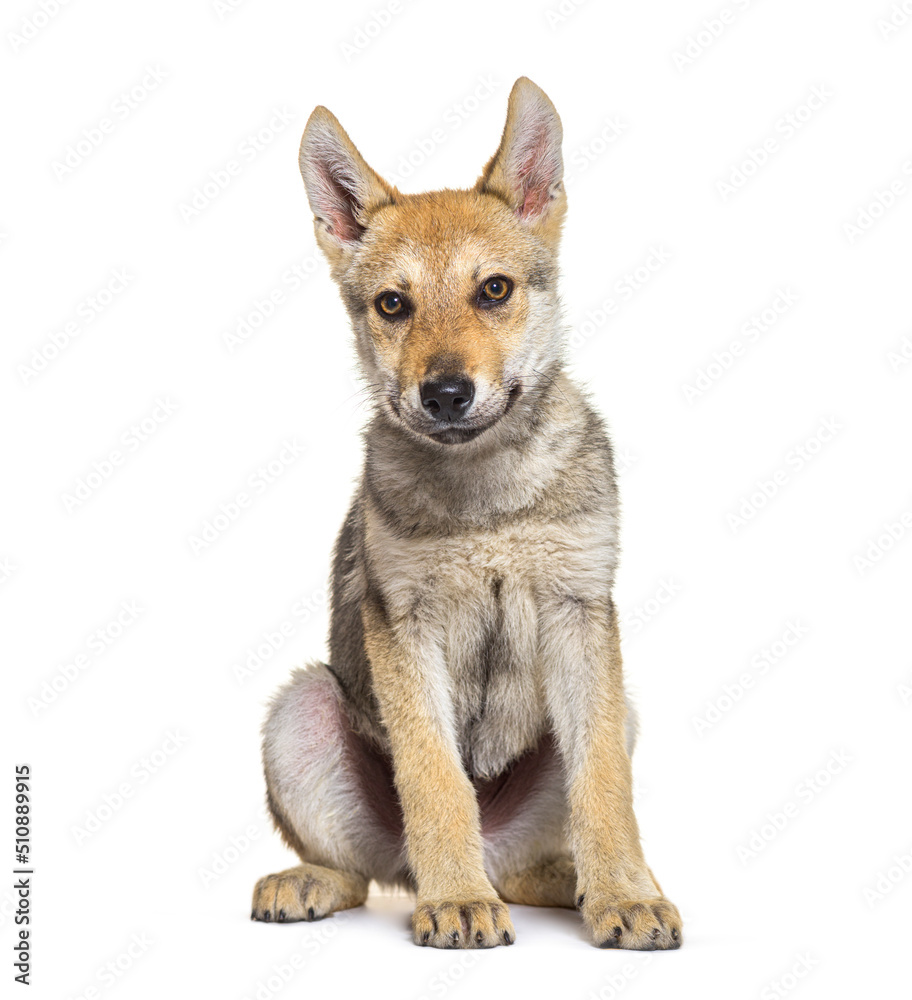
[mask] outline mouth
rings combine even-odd
[[[496,420],[481,427],[451,428],[436,432],[428,431],[422,432],[428,437],[442,444],[457,444],[466,443],[476,438],[486,430],[493,426]]]
[[[439,421],[429,425],[424,420],[419,423],[409,420],[407,414],[403,413],[399,405],[391,400],[392,407],[397,416],[404,420],[411,430],[440,444],[451,445],[468,443],[496,425],[508,414],[522,394],[522,384],[515,380],[510,383],[502,411],[489,419],[482,418],[480,422],[473,422],[471,418],[455,421],[449,424]]]

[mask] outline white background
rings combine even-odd
[[[4,294],[0,530],[4,762],[1,868],[12,871],[12,764],[31,764],[34,795],[33,994],[41,998],[250,997],[320,995],[649,997],[902,996],[909,932],[912,832],[908,776],[912,690],[908,629],[912,510],[909,451],[912,321],[910,298],[912,19],[888,32],[889,1],[587,3],[395,2],[307,5],[288,0],[138,4],[73,0],[49,18],[34,0],[3,7],[1,264]],[[315,925],[254,925],[247,920],[253,881],[294,861],[265,821],[257,732],[267,698],[297,664],[324,653],[329,552],[358,471],[363,416],[343,309],[316,250],[295,154],[305,119],[317,102],[333,109],[371,164],[409,191],[471,184],[498,143],[511,82],[524,73],[544,87],[562,114],[570,205],[561,267],[572,364],[608,419],[621,461],[624,553],[616,597],[625,617],[625,661],[643,725],[634,763],[647,858],[685,918],[685,947],[655,956],[599,951],[586,944],[576,913],[513,907],[517,945],[482,953],[441,953],[411,946],[408,899],[373,896],[365,909]],[[251,502],[210,545],[191,542],[242,491]],[[11,894],[1,887],[3,979],[13,982]],[[277,634],[258,667],[239,677],[249,651]],[[259,325],[238,346],[225,340],[245,318]]]

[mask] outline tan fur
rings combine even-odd
[[[603,615],[600,609],[593,609],[595,647],[580,654],[590,656],[593,670],[593,709],[579,738],[581,749],[570,788],[570,839],[578,872],[577,892],[581,898],[580,909],[594,939],[605,946],[638,949],[646,947],[674,947],[680,936],[680,918],[675,907],[665,899],[644,860],[634,811],[631,768],[625,745],[622,670],[616,615],[613,610]]]
[[[321,919],[333,912],[362,905],[367,898],[368,880],[361,876],[315,865],[305,864],[260,879],[254,890],[252,918],[265,921],[287,922],[303,920],[308,921]]]
[[[364,476],[335,550],[330,665],[311,665],[277,694],[264,728],[264,758],[270,807],[277,826],[304,864],[259,882],[253,899],[256,919],[310,919],[362,901],[370,878],[415,889],[415,942],[444,948],[511,944],[515,936],[505,902],[579,908],[596,945],[637,949],[676,948],[681,943],[680,918],[645,865],[633,810],[630,761],[635,723],[625,698],[616,614],[610,591],[617,559],[617,500],[610,444],[597,415],[562,367],[562,328],[556,288],[558,243],[567,202],[562,183],[560,119],[545,94],[523,78],[513,88],[501,144],[472,189],[405,196],[371,170],[330,111],[317,108],[302,137],[300,160],[318,238],[349,311],[361,363],[376,410],[368,432]],[[466,415],[435,416],[423,396],[434,379],[466,380],[473,393]],[[513,291],[493,306],[481,296],[491,276],[505,276]],[[409,307],[392,320],[378,304],[393,292]]]
[[[501,896],[506,902],[528,905],[572,908],[576,906],[577,873],[572,859],[568,856],[561,856],[535,865],[522,871],[510,873],[499,882],[498,889]]]

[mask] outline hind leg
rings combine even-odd
[[[275,696],[263,730],[263,754],[270,813],[285,842],[298,854],[303,864],[260,879],[253,893],[252,919],[277,922],[320,919],[336,911],[363,904],[371,878],[391,884],[407,884],[401,818],[388,761],[351,730],[338,685],[326,666],[316,665],[295,672],[290,682]]]
[[[265,876],[255,885],[251,918],[255,920],[284,922],[321,919],[336,911],[362,905],[367,897],[369,880],[360,874],[309,864],[303,864],[275,874]]]
[[[501,896],[506,902],[527,905],[553,907],[576,908],[576,871],[571,857],[567,854],[541,861],[519,871],[507,874],[500,879],[498,887]]]

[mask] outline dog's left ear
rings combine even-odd
[[[515,82],[509,97],[507,119],[499,149],[485,167],[475,189],[494,194],[506,202],[513,210],[520,221],[543,237],[556,243],[559,237],[560,226],[566,206],[566,197],[563,185],[562,128],[556,109],[546,94],[528,78],[522,77]]]

